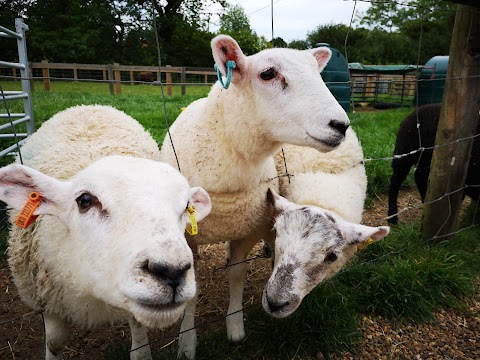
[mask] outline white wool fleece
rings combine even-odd
[[[336,149],[326,153],[322,153],[310,148],[288,145],[284,146],[284,151],[288,172],[293,175],[289,182],[287,177],[281,175],[285,174],[285,167],[282,152],[276,154],[275,159],[277,171],[280,176],[280,194],[295,203],[318,206],[335,212],[345,220],[356,223],[361,223],[366,192],[367,180],[364,165],[361,163],[363,159],[363,151],[355,133],[350,127],[346,133],[345,141]]]

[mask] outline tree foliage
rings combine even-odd
[[[372,0],[371,5],[364,14],[360,14],[355,21],[362,25],[367,25],[370,27],[380,27],[391,32],[397,29],[402,29],[403,24],[410,21],[422,20],[426,23],[436,22],[445,23],[453,23],[456,6],[453,2],[438,0],[405,0],[400,2],[394,1]]]
[[[455,5],[447,1],[434,0],[372,1],[371,7],[357,18],[353,29],[341,24],[322,24],[308,33],[306,39],[295,40],[287,44],[283,39],[276,37],[272,42],[252,31],[248,16],[240,5],[229,5],[225,0],[5,0],[0,0],[0,24],[13,29],[15,17],[24,17],[30,29],[26,34],[30,61],[50,60],[54,62],[101,63],[117,63],[143,65],[158,65],[154,18],[161,52],[161,63],[176,66],[212,66],[210,42],[215,34],[209,31],[210,17],[208,6],[212,4],[220,5],[223,9],[220,16],[218,33],[228,34],[236,39],[247,56],[272,46],[305,49],[313,47],[318,43],[328,43],[345,54],[345,40],[348,32],[347,54],[349,62],[361,62],[371,64],[424,64],[431,56],[448,54],[455,13]],[[16,41],[0,39],[1,59],[14,62],[17,57]]]
[[[234,37],[246,55],[251,55],[270,46],[264,37],[259,37],[251,28],[249,20],[242,6],[239,5],[227,6],[225,13],[220,16],[220,24],[219,33],[225,34]]]

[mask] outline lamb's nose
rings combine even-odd
[[[290,304],[288,301],[284,302],[282,302],[272,301],[272,300],[267,298],[267,301],[270,311],[273,313],[281,311],[281,310]]]
[[[348,129],[349,125],[349,124],[342,121],[336,120],[331,120],[329,124],[329,126],[330,126],[339,132],[340,132],[344,137],[347,129]]]
[[[167,265],[160,263],[150,261],[146,267],[146,271],[157,278],[165,282],[165,284],[173,289],[173,292],[175,292],[180,283],[185,277],[187,272],[191,267],[191,262],[180,266],[175,267],[170,265]]]

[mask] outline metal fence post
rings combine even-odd
[[[17,45],[19,57],[19,63],[23,65],[23,66],[20,70],[21,77],[22,91],[28,95],[23,99],[25,115],[29,117],[29,119],[26,123],[27,134],[29,135],[33,134],[35,130],[34,123],[33,108],[31,96],[30,79],[30,74],[28,62],[27,49],[26,38],[25,33],[27,29],[28,31],[28,26],[24,23],[22,18],[15,18],[15,24],[16,32],[21,36],[17,38]]]

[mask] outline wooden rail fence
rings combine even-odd
[[[172,86],[180,86],[182,95],[186,94],[186,86],[211,86],[216,80],[216,73],[213,68],[185,67],[175,67],[168,65],[161,67],[161,73],[158,66],[138,66],[122,65],[117,63],[111,64],[87,64],[65,63],[50,63],[46,60],[39,62],[30,62],[30,66],[32,77],[31,82],[37,78],[43,80],[43,86],[45,91],[50,91],[50,83],[52,80],[95,81],[99,81],[108,83],[111,94],[121,94],[122,90],[122,84],[128,84],[133,85],[141,83],[150,83],[157,84],[162,80],[167,90],[167,95],[172,95]],[[98,77],[86,76],[79,76],[80,72],[97,73]],[[12,68],[12,77],[17,78],[17,70]],[[64,71],[60,76],[52,76],[52,72],[58,73]],[[186,82],[193,77],[197,78],[195,82]],[[175,74],[179,81],[173,81]],[[66,71],[71,76],[64,76]],[[41,73],[41,77],[37,75]],[[164,78],[160,77],[164,74]]]
[[[122,94],[122,86],[150,83],[158,86],[161,79],[168,95],[173,95],[172,86],[180,86],[181,94],[186,95],[186,86],[210,86],[217,80],[216,73],[213,68],[187,67],[176,67],[168,65],[161,67],[161,73],[158,66],[139,66],[123,65],[116,63],[110,64],[51,63],[46,60],[39,62],[31,62],[30,67],[32,79],[31,84],[33,89],[33,80],[43,80],[43,87],[45,91],[50,91],[51,81],[63,80],[76,81],[95,81],[107,83],[111,94]],[[385,101],[390,101],[401,104],[411,102],[415,92],[416,74],[397,75],[356,73],[351,70],[351,95],[355,102],[366,103],[375,103]],[[5,75],[8,70],[13,79],[17,79],[18,69],[7,69],[0,67],[0,75]]]

